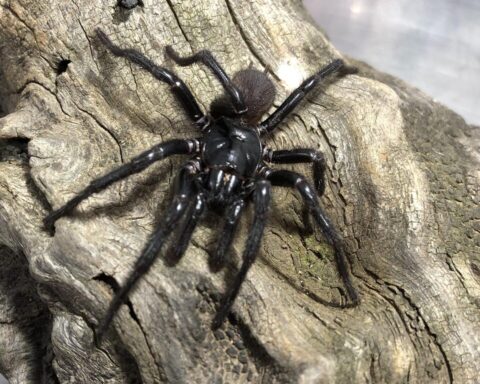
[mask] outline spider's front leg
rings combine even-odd
[[[339,274],[346,288],[348,295],[351,300],[351,304],[342,305],[342,307],[347,307],[357,305],[360,300],[357,292],[352,283],[349,271],[342,238],[337,232],[324,213],[319,204],[314,190],[305,179],[305,177],[295,172],[284,170],[275,170],[269,169],[264,171],[267,179],[275,186],[279,186],[296,188],[301,195],[311,214],[329,242],[333,247],[335,251],[335,258]]]
[[[313,163],[313,174],[315,187],[319,196],[323,195],[325,188],[325,177],[326,165],[325,158],[322,152],[309,148],[297,148],[299,149],[271,151],[267,151],[265,160],[274,163],[281,163],[285,164],[294,163]]]
[[[112,184],[128,176],[142,171],[155,162],[175,154],[189,154],[199,152],[201,146],[199,140],[194,139],[188,140],[175,139],[157,145],[135,157],[130,162],[123,165],[103,176],[91,182],[87,187],[61,207],[49,214],[44,220],[44,224],[47,229],[51,230],[56,220],[68,214],[81,202],[93,194],[98,192],[106,188]]]
[[[221,301],[218,311],[212,323],[212,329],[219,328],[228,314],[233,303],[239,292],[241,285],[245,279],[248,271],[255,261],[263,234],[270,202],[271,187],[269,181],[265,180],[258,180],[255,184],[255,188],[253,193],[254,209],[254,219],[252,227],[249,234],[243,254],[243,261],[239,271],[235,277],[233,282],[228,291]]]
[[[264,121],[259,126],[259,131],[263,134],[272,132],[285,117],[293,110],[316,85],[330,75],[341,70],[344,66],[344,61],[337,59],[321,69],[319,72],[305,80],[298,88],[294,90],[280,106],[277,110],[276,110]]]
[[[195,98],[185,83],[175,74],[165,68],[159,66],[141,53],[133,49],[123,49],[114,44],[102,30],[97,29],[96,32],[101,42],[116,56],[126,58],[152,74],[155,78],[170,85],[172,91],[182,104],[191,119],[196,123],[199,128],[203,129],[209,125],[209,117],[204,115],[199,106]]]
[[[131,272],[126,281],[120,289],[115,295],[104,317],[99,324],[97,329],[96,336],[97,342],[100,343],[104,334],[117,311],[125,300],[128,294],[140,277],[144,275],[150,268],[156,259],[163,245],[177,224],[184,214],[191,201],[191,198],[195,196],[195,188],[192,175],[197,171],[190,165],[186,165],[181,170],[177,176],[173,201],[170,206],[165,219],[152,235],[141,255],[135,263]]]
[[[239,114],[244,113],[247,109],[242,95],[239,90],[231,80],[221,66],[209,50],[202,50],[190,56],[182,57],[170,46],[166,46],[166,54],[180,66],[188,66],[194,63],[200,62],[207,66],[217,78],[220,82],[230,97],[235,110]]]

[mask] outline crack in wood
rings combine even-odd
[[[414,311],[416,315],[422,322],[424,324],[426,333],[428,334],[442,356],[448,375],[449,382],[453,384],[453,373],[451,365],[446,352],[443,346],[438,340],[437,334],[432,330],[427,321],[426,321],[419,308],[406,293],[405,289],[395,284],[386,281],[382,279],[375,273],[366,267],[364,271],[375,280],[377,284],[382,285],[390,289],[393,294],[399,294],[407,305]],[[415,340],[411,338],[412,333],[410,329],[411,325],[405,320],[405,312],[397,304],[394,299],[378,288],[371,288],[374,289],[391,305],[404,325],[405,329],[409,335],[414,346],[417,344]]]

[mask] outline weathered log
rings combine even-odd
[[[171,269],[159,261],[141,281],[120,311],[101,348],[95,345],[93,331],[112,297],[112,289],[124,280],[169,198],[170,183],[181,159],[168,160],[117,184],[82,203],[73,215],[58,221],[53,238],[40,223],[51,207],[59,207],[97,176],[130,159],[139,152],[167,138],[198,136],[167,87],[134,65],[109,54],[97,39],[94,30],[100,26],[120,46],[138,48],[158,63],[176,71],[187,82],[205,109],[221,89],[205,67],[176,68],[163,56],[163,46],[171,44],[184,55],[204,48],[211,49],[231,74],[249,65],[268,70],[279,89],[276,105],[308,75],[340,55],[307,16],[299,1],[207,1],[149,0],[130,10],[116,6],[117,1],[34,0],[0,0],[0,102],[5,115],[0,121],[1,156],[0,169],[0,220],[1,266],[0,370],[14,383],[51,382],[54,374],[60,383],[209,383],[213,382],[324,383],[476,383],[480,369],[480,286],[479,129],[467,125],[461,118],[412,87],[353,60],[361,72],[346,76],[313,94],[269,140],[273,148],[314,147],[323,150],[328,160],[328,185],[322,204],[346,240],[353,276],[363,302],[353,309],[334,308],[323,301],[344,300],[344,290],[335,270],[332,253],[320,234],[304,234],[301,202],[295,194],[281,188],[274,193],[274,203],[259,258],[249,274],[226,325],[214,334],[209,328],[217,302],[234,270],[213,274],[206,263],[218,233],[218,218],[209,215],[197,231],[187,253],[178,266]],[[238,261],[249,223],[247,217],[236,240],[234,256]],[[16,287],[12,287],[12,274],[19,274]],[[309,167],[295,166],[297,170],[310,173]],[[23,298],[16,293],[26,286]],[[24,148],[28,142],[28,163]]]

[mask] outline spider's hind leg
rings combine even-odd
[[[296,188],[301,195],[313,218],[324,234],[328,241],[333,247],[335,251],[335,259],[338,272],[341,278],[351,302],[344,305],[336,305],[343,307],[349,307],[357,305],[360,301],[359,296],[352,282],[349,271],[342,238],[337,232],[319,205],[315,192],[305,179],[305,177],[295,172],[284,170],[267,170],[267,179],[271,181],[272,185]]]
[[[235,277],[233,282],[228,289],[228,291],[221,301],[220,306],[212,323],[212,329],[216,329],[220,327],[228,314],[233,303],[239,292],[241,285],[245,279],[248,271],[255,261],[263,234],[270,202],[270,182],[263,180],[258,180],[253,193],[254,207],[254,219],[252,227],[249,234],[243,254],[243,261],[239,271]]]
[[[169,208],[164,221],[156,230],[151,237],[135,264],[126,281],[115,295],[104,317],[99,324],[97,329],[96,336],[97,342],[100,343],[104,334],[116,313],[137,281],[148,271],[153,264],[166,240],[173,230],[175,226],[183,216],[190,203],[191,198],[194,193],[192,179],[193,169],[185,165],[178,175],[174,198]]]

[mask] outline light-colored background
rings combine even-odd
[[[304,4],[316,21],[327,33],[336,47],[350,56],[367,62],[376,68],[394,75],[419,88],[464,117],[468,123],[480,125],[480,0],[304,0]]]
[[[377,68],[395,75],[418,87],[459,113],[470,123],[480,125],[480,0],[334,0],[304,0],[305,5],[320,26],[325,29],[335,46],[346,54],[365,61]],[[0,384],[7,383],[0,374]]]

